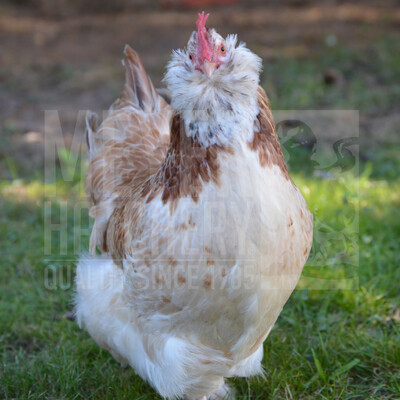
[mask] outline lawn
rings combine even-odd
[[[246,380],[232,379],[241,399],[400,399],[400,270],[399,266],[400,208],[399,157],[398,142],[386,142],[371,136],[369,142],[363,142],[357,167],[343,173],[335,169],[328,174],[318,174],[305,168],[302,148],[292,151],[289,162],[292,177],[302,191],[315,217],[315,237],[314,248],[298,288],[288,302],[265,344],[265,377]],[[149,386],[138,378],[130,368],[121,367],[106,351],[101,350],[87,334],[68,318],[73,290],[74,262],[81,251],[87,249],[90,224],[80,174],[65,182],[60,175],[55,182],[45,184],[41,176],[29,174],[24,166],[10,161],[8,175],[0,183],[0,249],[1,263],[0,298],[0,350],[1,354],[0,397],[6,399],[159,399]],[[391,112],[400,105],[400,52],[396,52],[394,38],[383,38],[374,45],[355,51],[325,49],[316,59],[291,61],[277,60],[267,63],[262,84],[271,95],[273,109],[302,108],[348,108],[360,110],[365,119]],[[327,86],[318,75],[333,63],[348,82],[344,85]]]

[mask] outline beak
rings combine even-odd
[[[216,63],[210,62],[208,60],[204,60],[204,61],[201,67],[202,71],[210,77],[212,75],[216,68]]]

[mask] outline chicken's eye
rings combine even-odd
[[[226,51],[226,49],[223,43],[222,45],[221,43],[220,48],[220,53],[223,55],[225,55]]]
[[[193,58],[193,57],[190,53],[189,55],[189,58],[192,62]]]

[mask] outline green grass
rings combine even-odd
[[[231,380],[238,390],[238,399],[400,399],[400,256],[398,251],[400,234],[400,184],[397,179],[399,168],[399,158],[395,146],[377,148],[369,162],[361,162],[361,175],[351,172],[320,177],[312,173],[304,173],[304,156],[299,149],[291,155],[291,175],[302,191],[315,217],[315,244],[298,288],[287,303],[276,325],[265,344],[265,378]],[[128,368],[121,367],[108,353],[100,349],[88,335],[64,316],[72,309],[71,300],[73,290],[74,262],[80,250],[87,249],[90,224],[79,175],[70,184],[60,179],[56,183],[45,185],[40,178],[17,179],[19,166],[10,161],[12,179],[0,181],[0,256],[1,264],[0,287],[0,399],[158,399],[157,395]],[[273,98],[274,108],[301,108],[321,106],[343,108],[361,108],[368,116],[382,110],[389,111],[398,103],[399,53],[390,50],[396,46],[388,40],[384,40],[374,50],[380,62],[363,65],[365,73],[358,76],[352,69],[366,55],[343,50],[343,54],[324,53],[319,63],[296,61],[286,66],[278,62],[267,67],[270,74],[264,83],[268,87],[272,81],[285,96]],[[337,88],[325,89],[316,74],[336,60],[350,82],[350,89]],[[368,74],[377,78],[376,90],[370,90],[361,78]],[[59,224],[62,235],[47,232],[48,224]],[[304,94],[295,84],[295,77],[302,77]],[[390,89],[388,98],[378,89],[382,86]],[[316,95],[314,103],[306,94]]]
[[[239,392],[239,398],[247,399],[382,398],[398,398],[400,391],[400,327],[398,313],[400,296],[398,283],[400,279],[398,240],[400,233],[400,184],[371,180],[367,174],[359,178],[349,175],[340,183],[336,178],[324,179],[293,174],[296,183],[302,188],[308,203],[319,221],[335,226],[339,235],[357,235],[356,245],[347,250],[349,259],[359,250],[359,265],[341,262],[344,250],[341,240],[327,243],[329,256],[338,260],[334,267],[315,266],[311,256],[298,289],[290,299],[265,345],[266,379],[234,380]],[[77,237],[82,239],[80,247],[87,248],[88,237],[76,228],[73,210],[82,203],[79,184],[70,185],[59,181],[59,199],[48,204],[44,192],[51,193],[55,185],[45,187],[39,182],[2,185],[0,203],[0,248],[2,261],[0,330],[2,370],[0,376],[2,398],[69,398],[119,398],[156,399],[155,393],[128,368],[122,367],[103,351],[74,323],[64,317],[71,308],[72,283]],[[54,224],[59,223],[68,238],[66,251],[60,255],[60,236],[52,236],[51,254],[44,254],[46,217]],[[69,199],[65,221],[56,219],[65,199]],[[330,289],[330,282],[349,282],[349,290]],[[348,223],[358,212],[360,235],[358,235],[358,224]],[[89,223],[86,216],[80,226],[88,229]]]
[[[396,108],[400,102],[400,45],[397,37],[389,36],[384,36],[356,50],[342,45],[324,49],[315,57],[295,59],[282,58],[275,61],[264,63],[263,84],[271,98],[272,109],[356,109],[369,114],[384,113],[389,110]],[[330,70],[334,70],[336,80],[334,84],[327,84],[324,80],[324,74]]]

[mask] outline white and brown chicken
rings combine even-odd
[[[226,377],[248,377],[262,373],[263,344],[298,281],[312,244],[312,216],[301,193],[291,179],[286,168],[266,95],[259,85],[261,59],[230,34],[225,40],[215,30],[204,27],[208,17],[201,13],[185,50],[174,51],[164,78],[172,97],[170,105],[157,93],[138,55],[129,47],[125,47],[126,82],[120,97],[111,107],[98,129],[93,119],[88,121],[89,166],[86,179],[86,190],[93,203],[90,213],[94,220],[89,256],[82,257],[77,268],[76,318],[80,326],[84,327],[98,344],[109,351],[119,361],[127,363],[163,397],[170,399],[234,399],[234,393],[225,382]],[[103,255],[95,255],[97,247]]]

